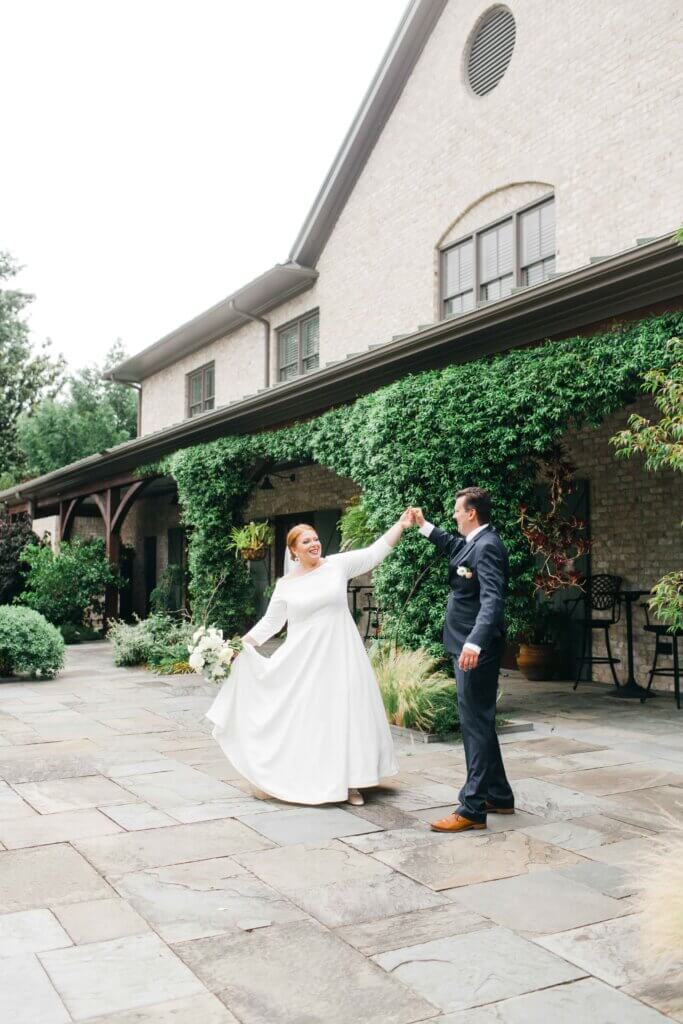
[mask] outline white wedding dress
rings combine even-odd
[[[346,801],[348,789],[375,786],[381,778],[398,773],[389,729],[378,684],[347,602],[347,581],[376,567],[393,549],[381,538],[368,548],[326,557],[320,566],[304,575],[279,579],[264,617],[247,633],[259,646],[287,625],[287,640],[267,659],[247,643],[206,715],[214,725],[212,734],[237,771],[255,786],[284,801],[307,804]]]

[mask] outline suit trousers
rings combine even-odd
[[[503,644],[500,640],[487,656],[483,651],[476,669],[464,672],[458,666],[458,658],[454,660],[459,717],[467,768],[467,779],[459,794],[460,803],[456,813],[478,823],[487,821],[486,801],[505,808],[514,807],[514,797],[506,776],[495,726],[496,701]]]

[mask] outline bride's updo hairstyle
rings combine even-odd
[[[302,523],[296,525],[289,530],[286,540],[286,544],[292,557],[296,557],[294,551],[294,547],[299,537],[306,531],[316,532],[314,528],[308,524]]]

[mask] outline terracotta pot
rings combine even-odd
[[[552,644],[520,644],[516,660],[518,668],[527,679],[536,681],[552,679],[555,661],[555,652]]]
[[[266,557],[268,550],[267,546],[263,546],[258,548],[246,548],[241,551],[241,557],[246,561],[252,561],[261,560]]]

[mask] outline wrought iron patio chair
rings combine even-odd
[[[680,711],[681,706],[680,689],[680,660],[678,646],[678,639],[683,636],[683,631],[677,630],[671,633],[668,626],[652,622],[647,602],[641,605],[645,612],[646,622],[643,630],[653,635],[655,639],[654,658],[649,675],[646,691],[650,691],[654,677],[661,676],[674,679],[674,695],[677,707]],[[658,668],[658,659],[661,654],[672,659],[671,667]],[[641,697],[641,703],[645,703],[646,697]]]
[[[572,606],[572,613],[579,604],[583,603],[582,642],[582,651],[578,660],[577,671],[573,689],[576,690],[581,680],[583,665],[589,664],[589,680],[592,675],[592,666],[596,664],[609,664],[615,686],[619,688],[619,681],[614,666],[621,661],[613,656],[610,643],[609,631],[620,619],[621,609],[619,599],[622,577],[608,574],[594,574],[584,580],[584,591],[577,598],[569,599],[566,603]],[[592,631],[603,630],[607,655],[596,655],[590,650]]]

